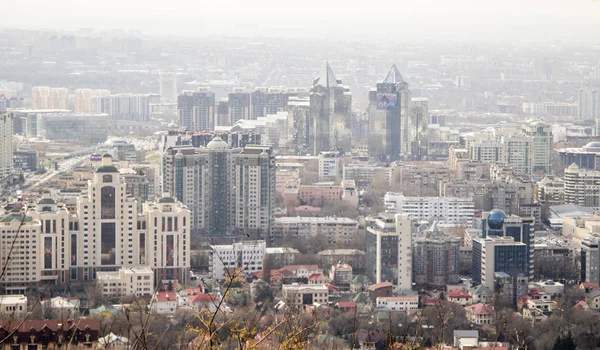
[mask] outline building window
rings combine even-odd
[[[115,188],[110,186],[106,186],[101,189],[101,219],[115,219]]]

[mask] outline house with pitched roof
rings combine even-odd
[[[456,303],[462,305],[460,306],[465,306],[470,304],[473,302],[473,298],[469,293],[462,289],[456,289],[447,293],[447,297],[448,301]]]
[[[495,311],[492,307],[482,303],[471,305],[464,308],[466,312],[467,319],[471,322],[478,325],[486,325],[494,323],[495,315]]]

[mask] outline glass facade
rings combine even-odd
[[[116,223],[101,223],[101,265],[116,265]]]

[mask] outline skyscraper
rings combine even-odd
[[[522,127],[523,134],[532,138],[533,140],[533,151],[532,155],[533,159],[532,163],[533,171],[542,171],[546,173],[551,173],[551,161],[553,150],[553,140],[552,127],[547,123],[541,120],[535,119],[530,119]]]
[[[233,92],[229,93],[229,100],[228,98],[229,106],[228,110],[229,114],[229,120],[232,126],[234,124],[239,120],[242,119],[251,119],[250,110],[250,94],[246,93],[243,88],[236,88]]]
[[[176,103],[178,98],[177,87],[177,75],[173,73],[160,73],[159,78],[159,89],[160,99],[161,103]]]
[[[68,88],[54,88],[46,86],[33,86],[32,89],[32,109],[68,109]]]
[[[427,134],[429,121],[428,112],[428,99],[423,97],[416,97],[411,98],[409,124],[409,139],[411,143],[411,153],[415,159],[419,159],[420,153],[420,145],[421,137]]]
[[[74,91],[74,112],[86,114],[99,113],[101,112],[101,107],[98,105],[99,97],[105,97],[110,95],[110,90],[83,89],[78,89]]]
[[[578,120],[600,120],[600,93],[597,89],[585,88],[578,91]]]
[[[204,148],[196,148],[189,146],[180,146],[168,148],[163,155],[163,190],[173,193],[176,199],[187,205],[191,211],[191,227],[197,233],[217,236],[246,234],[258,238],[268,239],[270,236],[275,206],[275,173],[274,154],[272,148],[267,146],[247,146],[243,148],[230,148],[218,135]]]
[[[0,183],[6,179],[12,174],[13,170],[13,147],[12,143],[13,127],[13,114],[1,114],[0,117]]]
[[[206,88],[199,88],[194,91],[185,90],[177,99],[179,115],[179,123],[180,127],[184,127],[189,130],[213,130],[215,125],[215,94]]]
[[[250,93],[250,119],[255,120],[260,117],[264,117],[266,115],[266,111],[265,107],[267,91],[269,91],[265,88],[257,88],[256,90]]]
[[[337,80],[328,61],[319,75],[314,81],[310,92],[309,129],[308,133],[309,137],[309,152],[315,155],[323,151],[330,151],[334,150],[343,151],[349,151],[351,147],[351,123],[352,115],[351,111],[352,103],[352,97],[348,87],[341,85],[343,81]]]
[[[398,285],[400,289],[412,289],[412,275],[413,271],[412,262],[412,222],[407,216],[400,214],[381,213],[377,218],[370,218],[367,220],[366,241],[366,256],[367,274],[369,278],[376,283],[386,282],[391,282]]]
[[[412,140],[410,134],[409,117],[411,94],[408,85],[403,79],[395,64],[392,66],[381,82],[377,84],[377,88],[369,92],[369,135],[368,146],[370,156],[392,161],[400,159],[401,155],[406,155],[410,154]]]

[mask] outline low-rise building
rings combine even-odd
[[[0,315],[17,315],[28,312],[28,304],[27,297],[23,295],[0,295]]]
[[[326,267],[335,264],[339,262],[351,265],[355,270],[361,270],[365,268],[365,252],[361,250],[355,249],[329,249],[327,250],[319,251],[317,254],[320,260],[320,265]]]
[[[390,282],[380,282],[382,283],[378,283],[370,285],[369,285],[367,289],[368,291],[368,297],[372,300],[374,300],[379,297],[390,297],[392,296],[393,288],[393,284]]]
[[[585,300],[589,307],[596,310],[600,310],[600,290],[595,290],[588,293],[586,294],[585,299]]]
[[[467,306],[465,308],[467,319],[472,323],[479,325],[488,325],[494,323],[495,311],[492,307],[482,303],[478,303],[473,305]]]
[[[177,310],[178,304],[176,293],[172,291],[158,291],[153,295],[150,307],[151,311],[155,313],[162,314],[173,314]]]
[[[55,318],[60,319],[66,319],[78,317],[79,313],[80,301],[76,298],[66,298],[58,296],[50,299],[42,300],[41,305],[44,310],[50,310]]]
[[[404,311],[417,310],[419,307],[419,296],[418,295],[414,296],[406,296],[384,297],[376,297],[376,306],[384,309],[388,311]]]
[[[338,217],[282,217],[274,219],[273,237],[276,239],[299,238],[311,238],[322,234],[326,239],[328,244],[349,243],[355,238],[358,232],[358,222],[354,219]]]
[[[287,265],[282,268],[278,271],[283,273],[287,272],[291,276],[295,278],[307,278],[314,274],[321,274],[322,272],[318,265]]]
[[[326,284],[330,282],[330,278],[321,273],[314,273],[307,278],[308,282],[308,284],[318,284],[316,285]]]
[[[56,320],[27,320],[20,322],[0,322],[0,328],[10,335],[10,342],[7,341],[2,347],[4,349],[58,349],[69,347],[75,349],[84,348],[97,349],[100,330],[100,321],[92,318],[72,319]]]
[[[389,185],[391,181],[392,168],[373,164],[356,163],[352,164],[348,164],[343,166],[343,180],[354,180],[358,187],[363,187],[369,186],[375,179],[380,179]]]
[[[329,300],[329,291],[326,285],[317,285],[292,283],[294,284],[282,285],[282,298],[287,304],[289,306],[293,308],[300,308],[307,305],[312,305],[316,303],[327,304]]]
[[[154,274],[152,270],[149,266],[131,266],[133,267],[122,268],[117,271],[97,271],[97,282],[102,291],[103,296],[109,298],[120,298],[126,296],[134,296],[138,297],[153,294],[154,278]]]
[[[352,280],[353,276],[353,270],[351,265],[345,264],[337,263],[339,264],[332,265],[330,269],[330,279],[334,284],[338,284],[349,285]]]
[[[556,281],[548,280],[546,281],[542,281],[533,283],[533,287],[542,290],[549,295],[560,295],[564,294],[564,284],[561,283]]]
[[[294,264],[296,257],[301,253],[296,249],[288,247],[267,247],[265,251],[265,257],[271,259],[270,263],[274,266],[279,266],[290,265]]]
[[[448,300],[448,301],[456,303],[462,306],[470,305],[473,301],[473,297],[466,291],[462,289],[459,288],[448,292],[447,296]]]
[[[213,278],[218,280],[222,280],[226,278],[226,269],[240,269],[248,275],[263,269],[263,263],[266,252],[266,241],[245,241],[227,245],[211,245],[211,250],[209,260],[209,269]]]

